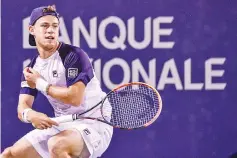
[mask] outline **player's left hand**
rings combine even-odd
[[[36,80],[41,77],[39,73],[33,69],[29,67],[28,67],[24,69],[23,73],[25,77],[26,81],[27,81],[31,82],[36,83]]]

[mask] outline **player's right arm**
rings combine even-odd
[[[52,127],[52,125],[58,125],[56,122],[51,120],[47,115],[36,111],[32,109],[32,104],[33,106],[34,99],[37,95],[38,92],[36,88],[35,89],[35,84],[26,80],[24,74],[24,72],[21,79],[21,87],[19,97],[18,107],[17,109],[18,113],[18,117],[21,121],[29,123],[32,123],[33,126],[38,129],[46,129]],[[27,71],[27,69],[24,69],[24,71]],[[31,66],[33,65],[28,65]]]

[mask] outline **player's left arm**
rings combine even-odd
[[[48,90],[48,95],[49,95],[54,98],[59,100],[67,104],[70,104],[74,106],[78,106],[82,103],[84,95],[85,88],[85,84],[83,82],[79,81],[75,83],[67,88],[65,87],[54,86],[50,86]]]
[[[70,104],[74,106],[78,106],[82,103],[84,95],[85,88],[85,84],[81,81],[79,81],[68,87],[62,87],[58,86],[50,85],[46,88],[48,90],[46,90],[48,95],[63,102],[67,104]],[[34,82],[36,82],[37,79],[42,79],[39,73],[33,69],[29,67],[30,73],[28,71],[28,74],[25,74],[26,78],[26,80],[30,80]]]

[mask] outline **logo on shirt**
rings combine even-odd
[[[58,75],[57,70],[53,70],[55,71],[52,71],[53,75],[53,77],[58,77]]]
[[[69,68],[68,71],[68,78],[73,78],[77,77],[78,73],[78,69],[76,68]]]
[[[87,135],[91,134],[89,130],[87,128],[83,130],[86,135]]]

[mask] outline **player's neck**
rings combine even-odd
[[[52,55],[57,49],[59,44],[59,42],[56,43],[58,44],[54,45],[56,46],[51,49],[47,50],[42,47],[37,47],[39,54],[40,58],[45,59],[46,59]]]

